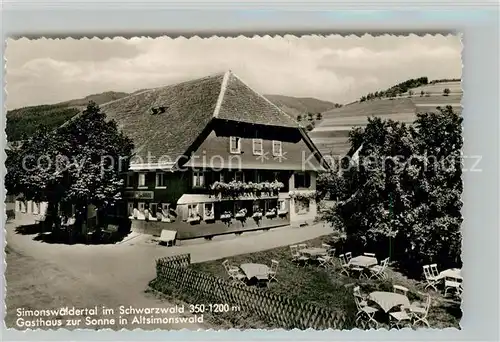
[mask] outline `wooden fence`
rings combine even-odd
[[[188,268],[190,261],[190,254],[176,256],[163,258],[156,261],[156,267],[157,277],[154,282],[156,290],[161,291],[168,289],[177,289],[180,294],[184,293],[195,294],[199,302],[193,304],[227,304],[232,307],[237,307],[263,320],[271,322],[284,329],[305,329],[312,328],[317,330],[322,329],[349,329],[354,326],[342,311],[332,311],[312,305],[274,294],[269,291],[232,282],[204,273],[198,272]]]

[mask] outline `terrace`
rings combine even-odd
[[[427,326],[426,321],[432,328],[458,327],[461,314],[458,301],[452,296],[445,296],[439,291],[425,289],[427,282],[407,278],[392,265],[383,270],[384,276],[364,276],[357,272],[355,261],[361,258],[352,258],[348,273],[344,271],[342,256],[330,249],[334,256],[324,255],[327,243],[343,243],[338,233],[303,242],[301,258],[296,258],[289,247],[281,247],[265,251],[195,264],[190,264],[189,260],[180,259],[174,262],[185,263],[182,268],[173,268],[175,286],[167,285],[168,281],[162,278],[161,274],[149,285],[175,298],[179,298],[190,303],[206,303],[223,297],[235,302],[229,304],[240,309],[235,312],[210,313],[206,318],[230,328],[288,328],[301,327],[301,323],[290,316],[308,317],[310,310],[317,312],[322,323],[307,321],[306,326],[311,327],[314,323],[317,330],[329,326],[346,329],[354,327],[365,327],[376,321],[377,326],[386,328],[399,327],[393,323],[391,314],[402,309],[400,304],[390,305],[375,298],[377,294],[384,293],[389,297],[404,298],[404,302],[425,302],[430,298],[430,307],[423,321],[416,316],[411,318],[409,323],[412,327]],[[376,310],[371,320],[361,316],[356,301],[356,293],[370,294],[374,300],[368,301]],[[394,285],[406,291],[404,295],[395,294]],[[157,265],[158,273],[163,266],[161,259]],[[185,271],[186,277],[180,276]],[[334,317],[330,321],[326,317]]]

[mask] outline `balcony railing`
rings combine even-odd
[[[215,181],[210,187],[211,194],[225,198],[237,198],[247,196],[253,196],[257,197],[266,196],[277,196],[280,190],[285,187],[284,183],[278,181],[268,182],[262,182],[258,183],[250,182],[232,181],[227,183],[223,182]]]

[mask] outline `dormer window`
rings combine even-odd
[[[256,155],[262,155],[263,153],[263,149],[262,145],[263,145],[262,139],[254,139],[252,140],[253,150],[253,154]]]
[[[282,156],[282,143],[281,141],[277,141],[273,140],[272,143],[273,151],[273,155],[276,156]]]
[[[241,153],[241,140],[239,137],[231,136],[230,139],[230,152],[233,153]]]

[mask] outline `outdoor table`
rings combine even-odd
[[[369,299],[376,303],[381,307],[383,311],[387,313],[393,308],[400,305],[404,305],[409,307],[410,305],[409,299],[404,295],[398,293],[388,292],[376,291],[369,294]]]
[[[300,251],[301,253],[310,255],[311,256],[318,256],[327,254],[327,250],[324,248],[319,248],[313,247],[311,248],[307,248]]]
[[[447,277],[463,280],[463,278],[461,275],[461,269],[448,269],[439,273],[439,275],[435,278],[439,280],[444,279]]]
[[[378,263],[377,259],[375,257],[371,257],[363,255],[361,255],[351,259],[348,264],[351,266],[356,266],[366,268],[377,265]]]
[[[269,271],[270,271],[268,266],[263,264],[247,263],[239,265],[241,269],[248,279],[256,278],[258,280],[267,280],[268,278]]]

